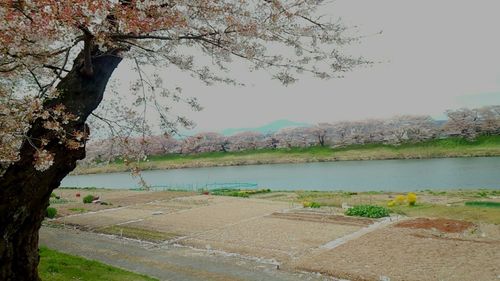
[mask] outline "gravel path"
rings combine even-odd
[[[304,280],[335,280],[324,276],[306,273],[293,273],[276,269],[276,265],[268,262],[248,259],[243,257],[216,252],[166,245],[161,245],[117,238],[110,236],[76,230],[42,227],[40,234],[40,244],[67,253],[81,256],[99,261],[128,270],[156,277],[162,280],[181,280],[185,281],[198,280],[272,280],[281,281]]]

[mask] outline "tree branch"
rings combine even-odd
[[[46,68],[54,70],[64,72],[62,71],[66,72],[70,72],[69,70],[55,66],[51,65],[44,64],[43,67]]]
[[[86,27],[80,26],[79,28],[83,31],[84,35],[84,51],[83,49],[84,57],[84,62],[81,71],[82,74],[89,77],[93,75],[92,57],[93,41],[94,37],[92,34]]]

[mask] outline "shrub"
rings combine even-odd
[[[389,207],[392,207],[396,205],[402,205],[406,202],[407,202],[409,206],[415,206],[417,200],[417,196],[415,193],[411,192],[406,195],[407,196],[402,195],[398,195],[392,200],[387,203],[388,208]]]
[[[321,206],[321,204],[317,202],[312,202],[304,201],[303,203],[303,207],[306,208],[320,208]]]
[[[398,204],[400,205],[404,203],[405,202],[407,198],[403,195],[398,195],[396,196],[394,201]]]
[[[409,193],[408,193],[407,197],[407,201],[410,207],[411,206],[415,206],[417,199],[417,195],[415,193],[411,192]]]
[[[477,197],[480,197],[485,198],[483,197],[488,197],[488,193],[485,191],[480,191],[478,192],[477,193]]]
[[[311,202],[310,207],[311,208],[320,208],[321,206],[321,204],[317,202]]]
[[[50,218],[54,218],[55,217],[57,213],[57,209],[52,207],[48,207],[46,210],[46,217]]]
[[[389,210],[383,207],[370,205],[358,205],[348,209],[345,213],[346,215],[351,216],[356,216],[374,218],[378,218],[385,217],[389,216]]]
[[[93,199],[94,201],[94,196],[89,194],[90,195],[86,195],[83,199],[83,203],[88,204],[88,203],[92,203]]]

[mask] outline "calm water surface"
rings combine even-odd
[[[393,191],[406,191],[426,189],[494,188],[500,189],[500,157],[478,157],[476,158],[457,158],[410,160],[339,161],[335,162],[292,164],[259,165],[228,167],[194,168],[167,170],[145,171],[141,174],[150,186],[154,186],[158,189],[169,188],[198,189],[214,183],[254,183],[261,187],[276,190],[333,190],[366,191],[376,190]],[[92,175],[68,176],[63,181],[61,186],[72,187],[139,188],[138,180],[127,173],[113,173]]]

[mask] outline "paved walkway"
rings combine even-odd
[[[67,253],[81,256],[99,261],[128,270],[152,276],[162,280],[168,280],[172,281],[179,280],[185,281],[204,280],[249,280],[253,281],[262,280],[290,281],[301,280],[335,280],[320,275],[305,273],[293,273],[282,270],[277,270],[275,265],[269,262],[249,259],[236,255],[194,249],[169,245],[162,245],[117,238],[105,235],[69,229],[61,229],[42,227],[40,234],[40,244]]]

